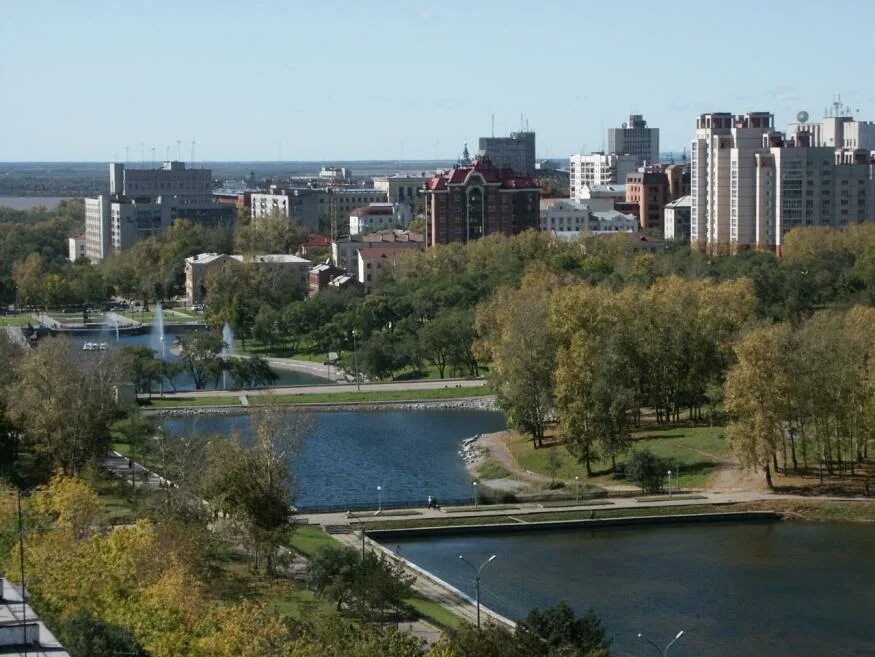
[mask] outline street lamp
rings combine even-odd
[[[361,556],[363,562],[365,558],[365,547],[366,531],[364,523],[362,522],[362,518],[348,510],[346,512],[347,517],[358,521],[360,525],[361,543]]]
[[[378,484],[377,488],[378,498],[378,509],[377,513],[380,513],[382,510],[382,486]]]
[[[357,353],[356,342],[357,330],[353,329],[352,331],[354,354],[354,359],[355,379],[358,393],[360,391],[360,386],[359,371],[357,359]]]
[[[666,657],[671,646],[677,641],[684,635],[685,631],[681,630],[665,647],[662,651],[659,646],[652,641],[641,633],[638,633],[638,637],[653,646],[657,653],[662,655],[662,657]]]
[[[579,476],[575,476],[576,499],[576,503],[580,504],[579,503],[580,499],[579,490]]]
[[[459,559],[470,567],[474,572],[475,576],[474,576],[476,596],[476,611],[477,627],[479,630],[481,625],[480,618],[480,580],[481,572],[485,566],[495,559],[497,555],[493,554],[477,568],[460,554]]]
[[[668,469],[667,473],[668,477],[668,491],[669,497],[671,497],[672,491],[671,487],[671,483],[672,471]]]
[[[474,503],[475,509],[478,505],[479,500],[478,491],[478,483],[477,481],[473,481],[474,497]]]

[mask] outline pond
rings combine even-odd
[[[420,410],[414,411],[332,412],[311,413],[311,426],[304,437],[298,454],[290,460],[295,480],[295,505],[303,511],[325,508],[335,509],[376,508],[380,500],[387,505],[425,505],[428,495],[435,496],[439,502],[468,501],[473,495],[469,477],[458,453],[461,441],[476,434],[498,431],[505,428],[504,415],[499,412],[467,410]],[[166,418],[163,425],[167,434],[216,433],[227,435],[239,430],[245,439],[252,431],[251,417],[247,415],[203,416]]]
[[[639,631],[663,647],[681,629],[686,633],[670,650],[672,656],[720,657],[766,655],[773,657],[859,657],[875,655],[875,559],[875,526],[860,524],[787,522],[744,523],[639,527],[443,537],[386,541],[389,547],[463,591],[475,594],[470,571],[458,558],[462,554],[477,565],[493,553],[499,556],[482,571],[481,602],[509,618],[520,619],[532,608],[549,606],[565,599],[581,615],[592,607],[614,641],[613,656],[654,655],[654,649],[637,638]]]

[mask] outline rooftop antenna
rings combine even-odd
[[[524,126],[524,122],[523,113],[520,113],[520,130],[522,133]]]
[[[169,151],[170,147],[169,145],[166,145],[165,150],[165,161],[170,161],[170,155]]]
[[[129,150],[130,150],[129,146],[125,146],[125,165],[128,166],[130,161],[129,158]]]
[[[177,147],[177,160],[180,161],[181,159],[181,140],[177,139],[176,143]]]
[[[191,146],[191,153],[190,168],[194,168],[195,157],[196,141],[192,139]]]
[[[151,147],[151,164],[152,168],[156,168],[156,151],[155,146]]]

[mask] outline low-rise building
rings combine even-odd
[[[617,185],[585,185],[578,190],[577,195],[572,195],[572,199],[583,203],[587,205],[594,211],[606,211],[616,209],[617,205],[625,202],[626,194],[626,188],[624,183]]]
[[[373,247],[359,248],[357,254],[357,280],[364,288],[366,292],[371,292],[379,279],[387,273],[394,271],[400,259],[406,254],[406,250],[394,248]]]
[[[404,226],[408,224],[412,218],[410,207],[407,203],[372,203],[365,207],[356,208],[349,216],[349,230],[351,236]]]
[[[541,230],[550,232],[561,240],[570,240],[576,238],[582,233],[598,234],[620,232],[633,232],[638,230],[638,218],[633,215],[620,212],[616,210],[610,210],[595,212],[587,205],[579,202],[563,199],[544,204],[544,209],[541,216]]]
[[[71,262],[75,262],[80,258],[86,258],[86,237],[84,233],[79,235],[68,238],[68,258]]]
[[[690,238],[691,197],[687,195],[669,203],[665,206],[664,213],[664,239],[689,242]]]
[[[403,175],[373,177],[374,189],[386,194],[387,202],[394,204],[402,203],[408,205],[413,215],[423,214],[424,208],[424,197],[422,192],[424,184],[427,178],[419,176]]]
[[[297,283],[303,292],[309,288],[311,261],[289,254],[243,255],[231,254],[203,253],[185,259],[186,287],[186,301],[190,304],[202,303],[208,294],[207,283],[210,276],[214,275],[223,276],[242,266],[253,266],[274,272],[287,281]]]
[[[338,224],[343,221],[357,208],[373,203],[386,202],[387,197],[385,192],[373,189],[351,187],[337,188],[303,188],[281,189],[273,186],[269,192],[253,193],[251,199],[251,216],[255,219],[277,216],[292,218],[302,226],[313,232],[319,232],[321,220],[333,220]],[[345,227],[338,228],[345,232]]]
[[[347,273],[344,270],[337,267],[330,262],[320,263],[312,267],[309,274],[309,293],[311,296],[328,287],[332,280]]]
[[[410,249],[421,250],[425,245],[424,237],[420,234],[411,233],[407,231],[389,231],[391,232],[376,233],[361,235],[344,236],[333,241],[331,245],[332,259],[334,264],[348,272],[357,272],[358,268],[356,252],[362,248],[378,247],[384,249]]]

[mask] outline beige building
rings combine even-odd
[[[400,249],[412,249],[421,250],[425,247],[424,236],[404,231],[391,231],[391,232],[349,236],[338,238],[331,243],[332,260],[335,265],[349,272],[358,272],[357,251],[362,248]]]
[[[186,287],[186,301],[190,304],[202,303],[207,295],[207,281],[213,275],[223,276],[238,268],[246,265],[253,266],[276,272],[286,279],[300,284],[302,293],[309,288],[310,261],[293,255],[283,254],[274,254],[247,256],[211,253],[204,253],[185,259]]]

